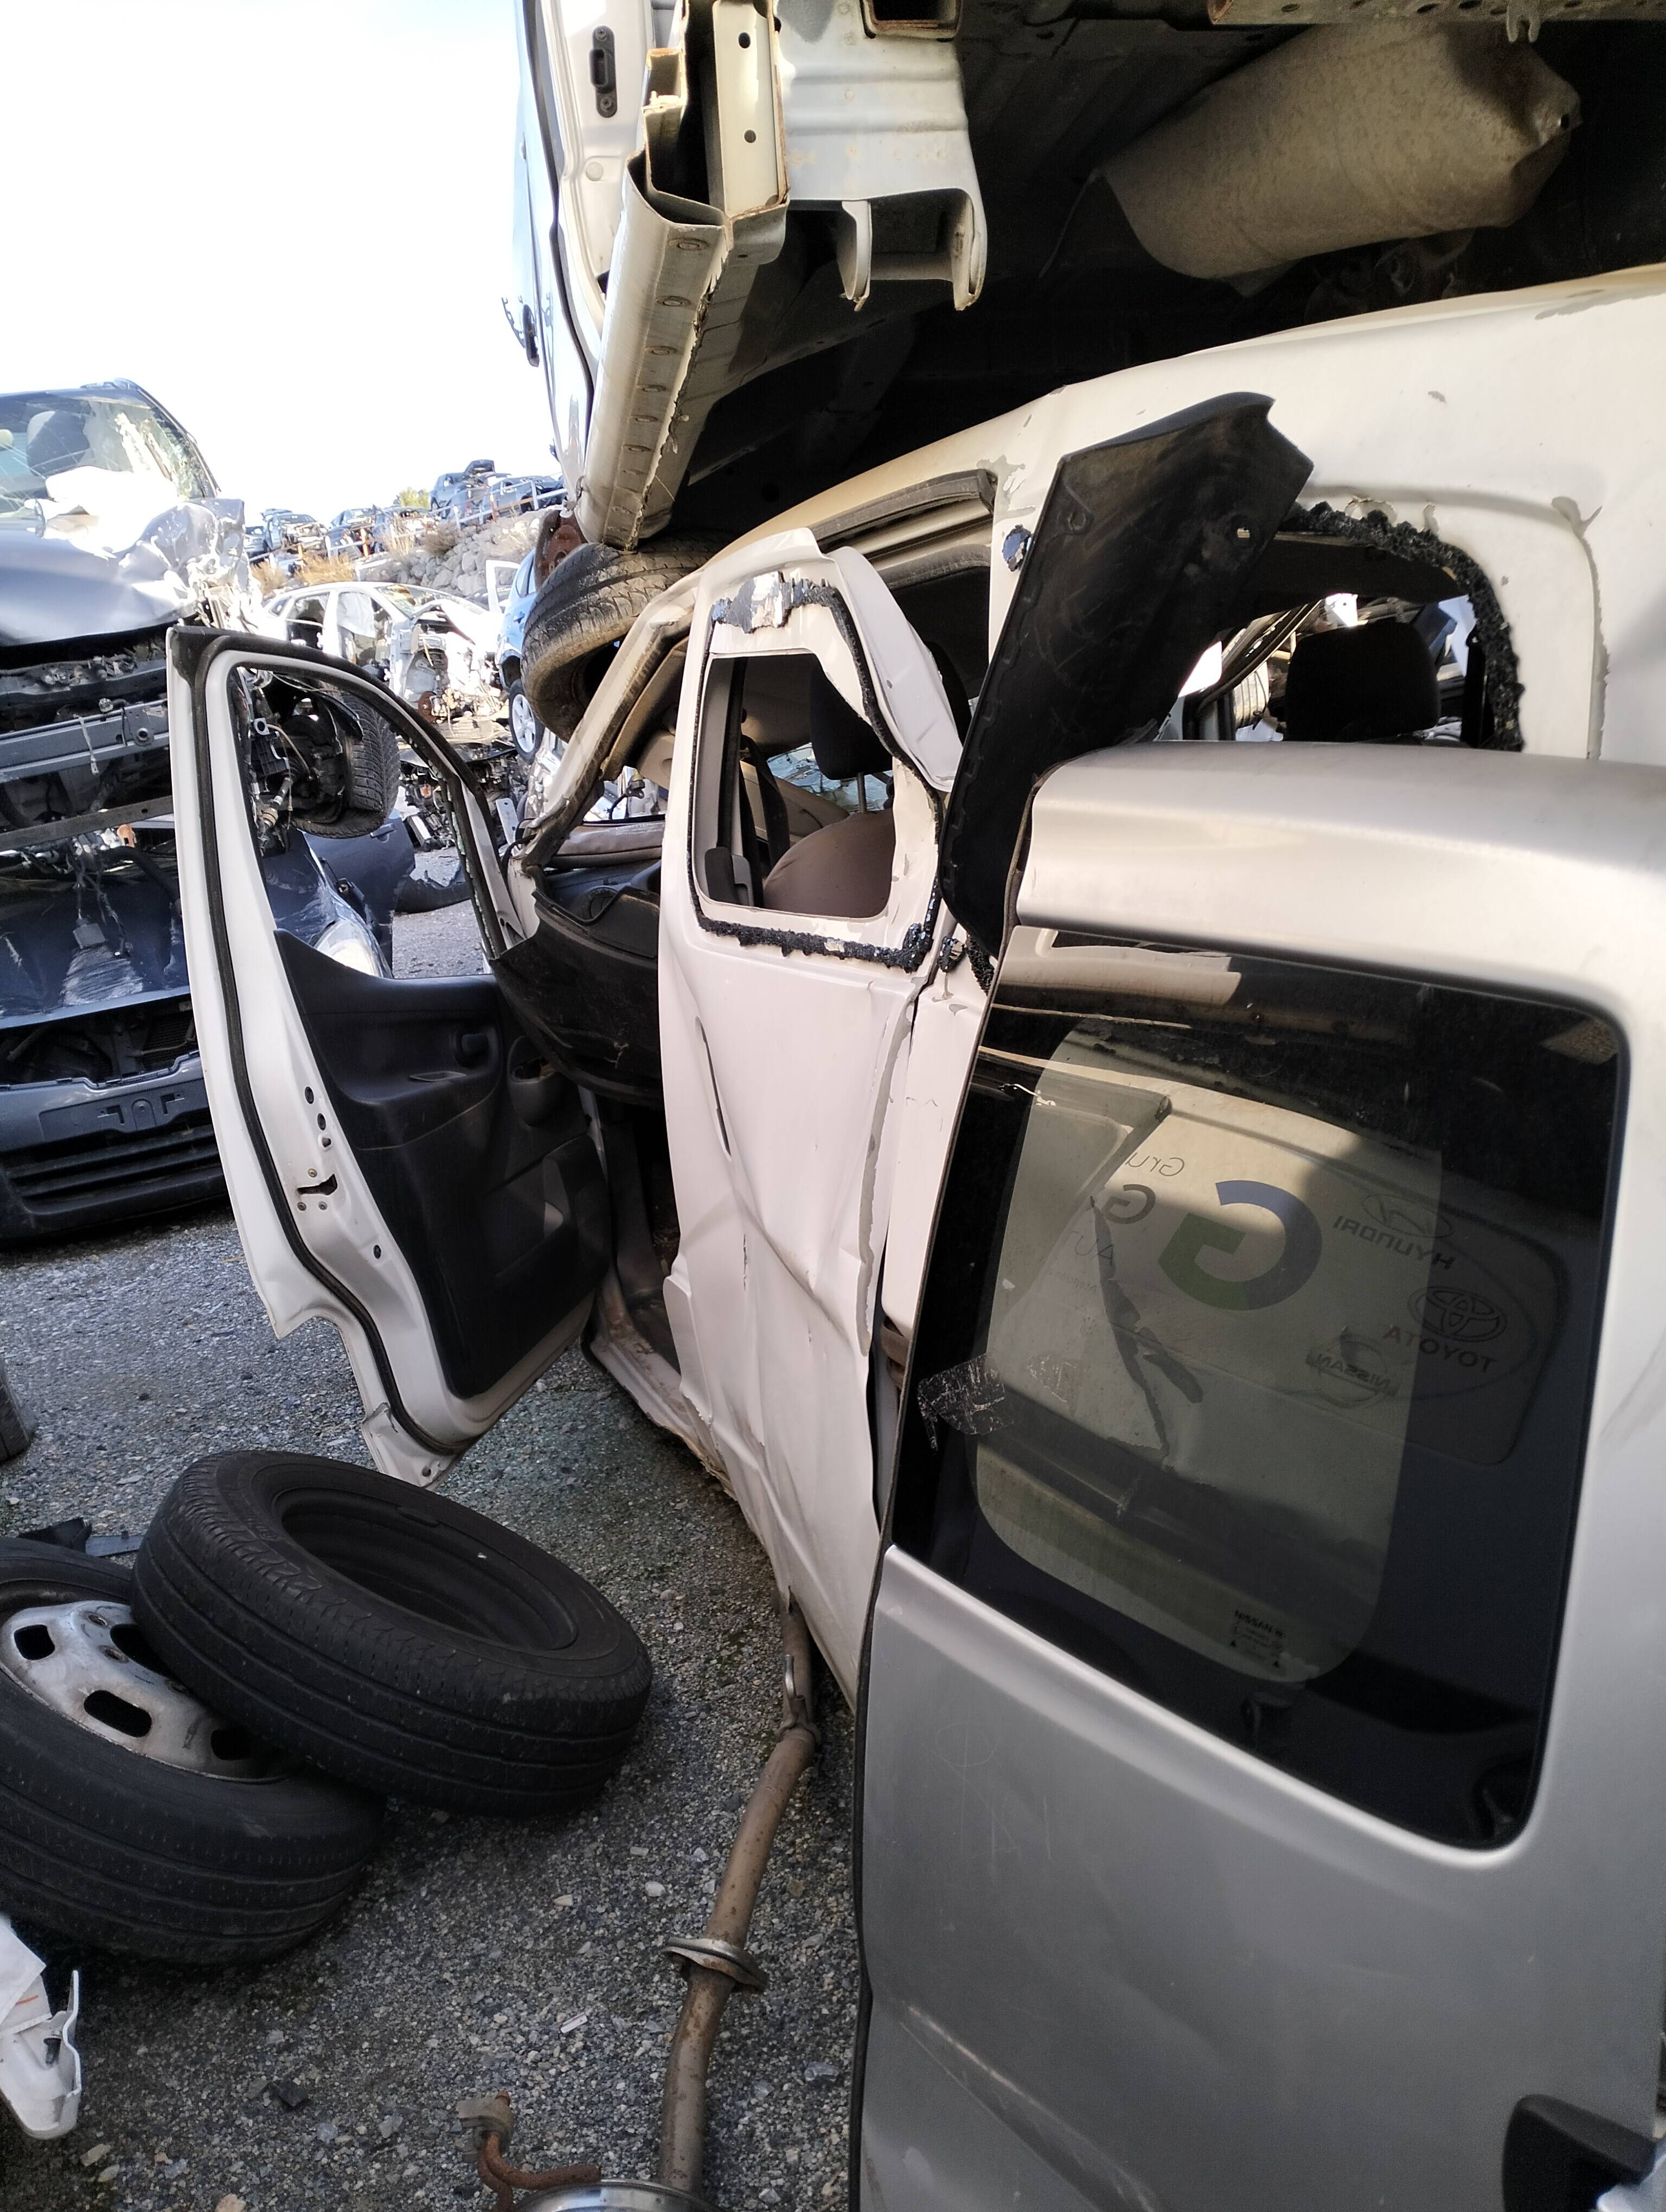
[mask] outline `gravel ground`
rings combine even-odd
[[[561,1554],[617,1602],[643,1638],[656,1668],[652,1702],[626,1767],[591,1810],[569,1819],[510,1825],[392,1806],[383,1848],[348,1911],[313,1943],[263,1968],[192,1972],[79,1950],[29,1929],[56,1972],[81,1965],[88,2087],[79,2129],[58,2144],[28,2144],[0,2114],[0,2197],[9,2212],[213,2210],[229,2197],[255,2212],[483,2203],[453,2113],[459,2098],[504,2087],[516,2104],[515,2156],[535,2165],[587,2158],[625,2178],[654,2172],[660,2070],[682,1985],[658,1950],[670,1935],[696,1929],[778,1717],[779,1669],[768,1566],[731,1500],[584,1356],[575,1351],[448,1477],[448,1491]],[[350,1371],[334,1334],[314,1323],[276,1343],[248,1281],[229,1213],[214,1208],[179,1222],[11,1256],[0,1279],[0,1354],[40,1425],[30,1452],[0,1472],[0,1534],[82,1513],[100,1529],[142,1528],[179,1468],[202,1452],[262,1443],[364,1460]],[[852,1722],[824,1679],[824,1750],[784,1819],[754,1923],[753,1943],[772,1974],[767,1995],[732,2003],[714,2066],[707,2193],[724,2209],[843,2203],[856,1969],[849,1880]],[[444,973],[471,962],[474,927],[465,906],[400,921],[400,973]]]
[[[483,963],[477,928],[471,903],[466,899],[429,913],[398,916],[395,923],[394,970],[397,978],[442,976],[480,972]]]

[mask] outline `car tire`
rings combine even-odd
[[[508,721],[512,742],[522,760],[530,762],[535,756],[544,731],[519,677],[510,684],[508,696]]]
[[[0,1363],[0,1464],[16,1458],[25,1451],[33,1437],[33,1429],[20,1400],[9,1382],[3,1364]]]
[[[219,1966],[260,1960],[289,1950],[326,1923],[344,1902],[375,1848],[382,1809],[373,1797],[282,1759],[263,1779],[238,1779],[162,1763],[109,1731],[83,1726],[33,1693],[8,1665],[0,1664],[0,1907],[35,1927],[150,1959]],[[131,1607],[133,1576],[125,1568],[53,1545],[16,1540],[0,1542],[0,1637],[22,1611],[93,1599]]]
[[[654,540],[634,552],[594,544],[580,546],[562,561],[542,587],[528,614],[523,635],[521,681],[542,725],[564,742],[582,718],[619,644],[643,609],[661,592],[705,562],[721,547],[721,540],[682,537]]]
[[[344,692],[337,692],[332,702],[352,726],[355,733],[344,738],[347,779],[344,806],[332,820],[322,821],[296,816],[298,823],[313,838],[342,840],[366,836],[380,828],[396,805],[400,793],[402,766],[398,737],[389,720]]]
[[[622,1764],[648,1695],[652,1668],[635,1632],[604,1597],[551,1555],[463,1504],[363,1468],[297,1454],[254,1451],[210,1455],[186,1468],[150,1524],[136,1566],[137,1615],[155,1647],[204,1702],[331,1772],[404,1799],[453,1810],[516,1817],[561,1811],[592,1796]]]

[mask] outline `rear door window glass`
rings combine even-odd
[[[1622,1056],[1615,1031],[1580,1009],[1408,980],[1018,931],[1006,958],[962,1119],[923,1304],[898,1480],[898,1540],[978,1596],[1206,1728],[1402,1825],[1465,1843],[1499,1842],[1524,1819],[1548,1690],[1582,1445]]]

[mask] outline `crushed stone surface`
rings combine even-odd
[[[395,922],[394,969],[396,979],[460,975],[483,972],[486,964],[480,949],[478,932],[471,902],[464,901],[425,913],[398,916]]]
[[[780,1672],[769,1567],[732,1500],[576,1349],[478,1443],[446,1480],[448,1492],[561,1555],[612,1599],[641,1634],[656,1669],[650,1705],[624,1770],[590,1808],[571,1817],[512,1824],[391,1806],[382,1847],[349,1907],[318,1939],[258,1968],[191,1971],[94,1952],[24,1923],[56,1992],[79,1966],[87,2086],[79,2127],[58,2143],[29,2143],[0,2112],[0,2201],[8,2211],[289,2212],[486,2205],[454,2114],[459,2099],[507,2089],[518,2115],[511,2155],[534,2166],[593,2159],[612,2177],[654,2175],[663,2061],[682,1986],[660,1946],[702,1924],[711,1890],[778,1721]],[[40,1425],[28,1453],[0,1469],[0,1534],[81,1513],[100,1531],[143,1528],[177,1471],[198,1454],[264,1443],[366,1462],[349,1365],[332,1330],[315,1322],[277,1343],[247,1278],[230,1214],[218,1206],[173,1221],[9,1255],[0,1270],[0,1355]],[[751,1938],[771,1976],[767,1994],[731,2003],[713,2067],[706,2193],[721,2209],[844,2205],[857,1972],[850,1889],[852,1717],[822,1676],[823,1751],[784,1817]],[[446,972],[435,941],[447,929],[472,954],[467,907],[400,920],[410,973]]]

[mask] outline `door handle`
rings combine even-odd
[[[1521,2099],[1512,2113],[1505,2143],[1502,2179],[1505,2212],[1590,2212],[1598,2195],[1616,2183],[1639,2181],[1650,2171],[1657,2148],[1652,2138],[1555,2098],[1535,2095]]]

